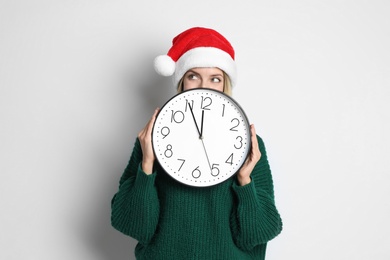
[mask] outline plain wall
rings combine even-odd
[[[146,124],[154,110],[175,93],[170,79],[159,76],[153,71],[153,58],[166,53],[174,36],[192,26],[212,27],[226,36],[235,47],[239,79],[232,95],[241,105],[265,142],[274,178],[276,202],[284,222],[284,231],[268,245],[267,259],[334,260],[390,260],[390,188],[390,114],[390,1],[367,1],[229,1],[224,0],[187,2],[178,0],[154,1],[19,0],[15,1],[1,0],[0,8],[0,259],[134,259],[133,252],[136,241],[114,230],[110,224],[110,201],[117,189],[120,176],[127,163],[138,131]]]

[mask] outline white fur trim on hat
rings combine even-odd
[[[235,85],[237,76],[236,67],[235,61],[231,57],[228,53],[218,48],[210,47],[200,47],[189,50],[185,53],[177,60],[176,64],[176,68],[174,72],[174,83],[176,87],[180,80],[189,69],[200,67],[216,67],[224,71],[229,77],[233,86]]]

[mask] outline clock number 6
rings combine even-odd
[[[201,175],[201,171],[197,168],[199,168],[199,166],[195,168],[192,172],[192,174],[193,178],[197,178],[196,179],[200,177]]]

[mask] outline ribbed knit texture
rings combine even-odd
[[[112,214],[111,219],[113,227],[139,241],[135,251],[137,259],[188,260],[192,259],[205,260],[221,259],[226,260],[265,259],[266,244],[282,231],[282,222],[274,202],[273,182],[263,141],[258,137],[259,145],[262,157],[251,174],[252,182],[244,186],[238,186],[235,177],[215,186],[202,188],[187,186],[179,183],[169,176],[156,164],[154,174],[146,175],[141,169],[142,151],[137,139],[129,162],[119,182],[119,189],[112,200]]]

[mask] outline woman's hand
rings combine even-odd
[[[238,173],[237,178],[238,182],[240,186],[243,186],[250,183],[251,181],[250,175],[254,168],[256,164],[260,159],[261,157],[261,153],[258,146],[258,143],[255,129],[253,123],[251,126],[251,144],[252,142],[251,150],[245,162]]]
[[[157,114],[159,110],[158,107],[154,112],[151,118],[144,128],[139,132],[138,136],[143,154],[142,164],[142,168],[145,173],[149,175],[153,172],[153,165],[155,158],[155,157],[152,146],[151,137],[153,125]]]

